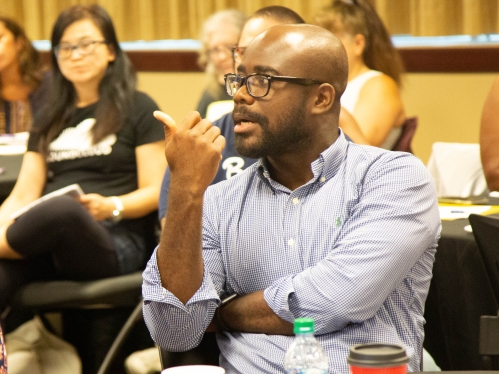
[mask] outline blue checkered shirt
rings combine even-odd
[[[435,188],[430,175],[420,160],[408,153],[386,151],[375,147],[361,146],[348,142],[341,131],[339,138],[312,163],[313,179],[293,192],[271,179],[264,161],[260,160],[238,176],[210,187],[205,194],[203,217],[203,253],[205,269],[202,285],[185,305],[161,285],[155,251],[144,273],[143,293],[145,321],[156,343],[171,352],[191,349],[198,344],[222,298],[233,293],[241,295],[263,290],[266,302],[279,317],[290,322],[299,317],[312,317],[315,321],[317,338],[329,355],[329,373],[348,373],[347,356],[350,345],[368,342],[383,342],[403,345],[410,357],[409,370],[418,372],[423,340],[424,306],[432,275],[432,267],[440,230],[440,222]],[[233,332],[225,332],[216,336],[221,351],[220,364],[229,373],[284,373],[283,358],[293,338],[286,336]]]

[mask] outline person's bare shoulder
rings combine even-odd
[[[359,100],[363,99],[365,95],[392,96],[400,98],[400,90],[398,86],[394,80],[389,76],[385,74],[381,74],[368,80],[364,85],[360,93]]]
[[[366,115],[378,115],[387,120],[388,128],[401,126],[405,119],[405,112],[400,90],[397,84],[392,78],[385,74],[381,74],[368,80],[360,91],[359,97],[356,108],[356,112],[361,111]]]

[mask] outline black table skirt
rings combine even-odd
[[[435,259],[433,270],[433,276],[428,297],[425,308],[425,339],[424,346],[443,370],[484,370],[478,351],[479,331],[479,320],[481,315],[497,315],[498,307],[472,233],[465,232],[463,227],[469,224],[467,218],[453,221],[444,221],[442,225],[442,233]]]

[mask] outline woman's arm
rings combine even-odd
[[[376,146],[381,146],[387,137],[392,128],[401,126],[405,119],[405,114],[399,89],[394,80],[386,75],[382,75],[368,80],[360,92],[358,101],[355,107],[353,115],[357,121],[363,133],[370,144]]]
[[[0,208],[0,227],[11,221],[10,217],[12,213],[35,200],[41,196],[46,182],[47,167],[44,159],[42,155],[36,152],[27,151],[24,155],[19,175],[15,185],[12,191]]]
[[[358,124],[352,114],[342,107],[341,108],[339,119],[339,126],[343,131],[354,143],[359,144],[369,145],[370,144],[362,132]]]
[[[158,209],[158,202],[162,179],[166,168],[166,161],[164,153],[164,140],[159,141],[139,146],[135,150],[137,162],[138,180],[138,189],[128,194],[119,197],[123,205],[123,218],[138,218]],[[113,217],[112,213],[115,208],[115,203],[110,197],[106,197],[96,194],[88,194],[80,197],[80,200],[97,220],[107,219]]]
[[[499,76],[494,82],[483,107],[480,131],[480,144],[481,160],[485,176],[488,186],[491,191],[499,191]]]

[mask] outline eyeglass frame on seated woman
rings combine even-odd
[[[76,49],[80,55],[88,55],[92,53],[95,49],[98,44],[111,44],[105,40],[100,41],[90,40],[81,40],[76,44],[62,43],[54,47],[54,53],[57,59],[61,59],[65,60],[70,58]],[[61,47],[64,52],[61,56]],[[86,51],[85,48],[89,48]],[[64,54],[69,53],[66,55]]]
[[[255,98],[260,98],[264,97],[269,93],[272,81],[280,81],[302,85],[307,86],[326,83],[314,79],[302,78],[287,76],[276,76],[258,73],[254,73],[247,76],[242,76],[238,74],[230,73],[224,75],[225,84],[227,93],[231,96],[234,96],[239,89],[244,85],[246,86],[249,95]],[[265,93],[261,95],[255,95],[251,90],[250,85],[253,77],[263,77],[266,79],[267,83],[266,82],[267,87]],[[236,83],[233,79],[232,81],[228,78],[237,78],[237,81],[239,81],[239,86],[235,89],[229,85]]]

